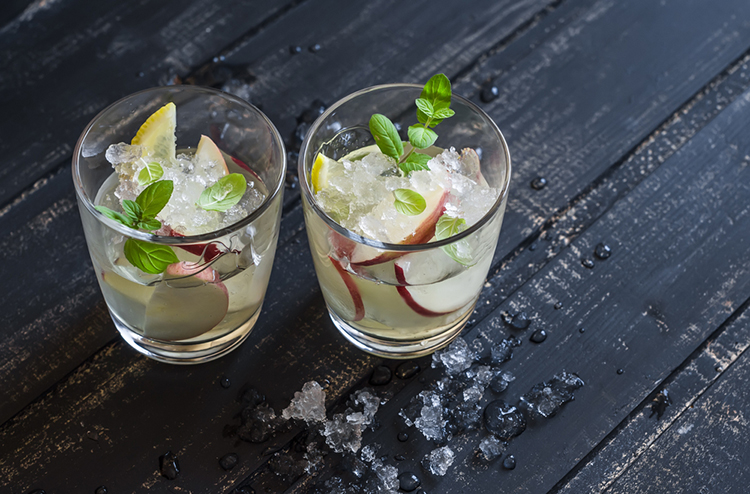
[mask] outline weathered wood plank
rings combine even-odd
[[[639,404],[722,323],[750,297],[750,268],[745,259],[750,240],[750,207],[746,200],[750,179],[750,167],[746,166],[750,145],[744,137],[750,129],[750,92],[747,92],[580,237],[566,250],[468,334],[469,339],[478,334],[497,340],[505,334],[501,320],[502,310],[524,310],[533,318],[532,329],[545,329],[550,337],[540,346],[525,343],[506,367],[517,377],[503,398],[512,401],[535,384],[564,369],[579,373],[587,384],[553,419],[537,423],[510,444],[508,452],[518,457],[518,468],[508,473],[495,464],[487,468],[472,462],[473,450],[481,436],[475,435],[461,445],[456,468],[442,481],[426,487],[431,492],[451,492],[462,487],[465,492],[481,492],[484,485],[502,485],[507,492],[546,492]],[[611,259],[597,262],[593,270],[585,269],[579,261],[604,240],[614,249]],[[388,440],[386,431],[375,438]],[[563,306],[557,311],[553,307],[558,301]]]
[[[720,328],[717,335],[713,335],[691,358],[682,364],[680,369],[661,384],[658,389],[666,389],[672,404],[664,410],[664,414],[658,421],[652,407],[655,396],[650,396],[600,445],[562,482],[553,491],[557,493],[603,492],[621,477],[629,477],[631,464],[645,461],[653,451],[659,450],[664,437],[672,435],[675,430],[679,431],[685,416],[692,413],[697,404],[705,401],[704,394],[713,392],[718,379],[729,379],[727,368],[733,369],[740,358],[747,360],[747,350],[750,346],[750,313],[747,302],[725,327]],[[652,475],[653,488],[662,481],[659,475]],[[691,492],[699,492],[700,483],[690,483]],[[719,488],[715,487],[706,492],[718,492]],[[676,489],[685,482],[676,482]],[[677,492],[670,489],[663,492]],[[730,492],[721,488],[720,492]]]
[[[649,445],[647,449],[628,470],[605,491],[612,494],[623,493],[631,494],[648,493],[746,493],[750,483],[750,473],[746,460],[750,451],[747,440],[750,429],[747,412],[750,401],[750,388],[746,385],[750,377],[750,353],[745,352],[750,325],[745,317],[742,333],[737,336],[745,347],[740,355],[727,362],[720,362],[716,365],[731,365],[727,371],[675,419],[664,433]],[[729,348],[724,347],[719,349],[735,353],[732,343],[728,342]]]
[[[240,36],[284,8],[286,2],[255,0],[251,2],[213,1],[209,0],[136,2],[67,0],[63,2],[38,2],[0,29],[0,105],[5,113],[0,123],[0,156],[4,157],[0,171],[0,205],[4,205],[10,200],[69,157],[82,128],[101,109],[127,94],[156,85],[169,74],[184,73],[205,62]]]

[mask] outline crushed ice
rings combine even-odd
[[[326,420],[325,397],[325,391],[315,380],[304,384],[301,392],[295,392],[294,397],[289,405],[282,413],[282,417],[287,420],[292,419],[304,420],[308,425],[317,422],[323,422]]]

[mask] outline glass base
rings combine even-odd
[[[428,355],[450,344],[454,339],[458,337],[473,312],[473,307],[440,334],[425,339],[413,340],[400,340],[381,338],[361,332],[351,326],[329,309],[329,314],[334,324],[344,337],[360,349],[368,353],[378,356],[391,359],[410,359]]]
[[[136,350],[150,358],[162,362],[180,365],[188,365],[202,363],[217,359],[234,350],[249,336],[260,313],[260,307],[246,322],[234,330],[216,339],[196,343],[186,342],[159,340],[146,337],[130,329],[123,321],[110,311],[115,326],[125,341]]]

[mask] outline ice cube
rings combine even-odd
[[[583,386],[584,382],[575,374],[564,371],[556,375],[548,382],[542,382],[532,387],[530,391],[523,395],[520,400],[520,406],[533,416],[539,416],[547,418],[554,416],[559,410],[561,406],[574,398],[573,391]]]
[[[492,433],[501,439],[507,440],[520,434],[526,429],[526,421],[522,412],[516,407],[509,404],[502,400],[495,400],[487,405],[484,412],[485,425],[488,431]]]
[[[446,372],[450,375],[454,375],[469,368],[476,357],[475,353],[471,350],[465,340],[461,337],[459,337],[445,349],[434,353],[432,366],[435,368],[441,365],[445,368]]]
[[[443,417],[443,406],[439,395],[433,392],[424,391],[420,393],[423,403],[420,415],[414,422],[415,425],[428,440],[441,441],[445,436],[445,431],[444,429],[446,422]]]
[[[443,446],[432,451],[427,455],[426,455],[422,461],[423,467],[434,475],[443,476],[447,473],[449,467],[451,466],[455,459],[455,454],[451,448],[447,446]]]
[[[363,447],[360,453],[360,458],[365,462],[370,463],[376,458],[378,449],[380,448],[380,444],[373,444],[371,445],[367,445]]]
[[[326,421],[323,430],[323,434],[326,438],[326,444],[337,453],[341,453],[348,451],[355,454],[360,448],[361,444],[361,424],[348,422],[344,414],[339,413],[334,415],[331,420]]]
[[[363,426],[368,426],[374,422],[375,415],[380,405],[380,400],[371,390],[365,389],[356,391],[351,398],[353,407],[347,416],[347,421],[359,424]]]
[[[291,419],[304,420],[308,425],[326,421],[325,397],[325,392],[319,384],[313,380],[304,384],[301,392],[295,392],[294,397],[288,407],[282,411],[282,417],[287,420]]]
[[[125,163],[132,163],[140,159],[143,153],[143,149],[142,146],[136,145],[131,145],[124,143],[118,143],[114,144],[111,144],[107,149],[105,153],[105,157],[110,164],[117,165]]]
[[[376,476],[378,483],[374,485],[371,482],[367,487],[375,488],[374,491],[380,494],[396,494],[399,488],[398,471],[397,467],[385,464],[380,460],[378,459],[372,462],[372,469]]]
[[[481,457],[487,461],[490,461],[502,455],[505,450],[505,444],[499,440],[494,436],[488,436],[481,441],[478,447]]]
[[[493,365],[497,365],[511,359],[513,354],[513,348],[518,346],[522,343],[517,337],[511,337],[494,344],[491,348],[491,360]]]

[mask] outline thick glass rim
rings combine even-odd
[[[73,180],[77,196],[81,202],[97,221],[118,232],[125,236],[154,243],[176,245],[210,241],[232,233],[249,225],[262,216],[276,197],[283,189],[287,163],[287,155],[283,140],[278,130],[268,117],[260,110],[250,103],[229,93],[208,87],[187,85],[170,86],[149,88],[128,95],[109,105],[98,113],[86,126],[80,136],[73,151],[72,168]],[[259,114],[272,131],[273,140],[280,147],[282,168],[277,185],[268,195],[260,206],[249,215],[235,223],[217,230],[203,234],[178,237],[155,235],[150,233],[132,229],[105,216],[94,207],[93,203],[84,190],[80,173],[80,164],[81,146],[96,122],[112,108],[132,98],[149,93],[175,92],[184,91],[209,94],[229,100]]]
[[[318,205],[313,196],[310,186],[305,157],[308,151],[312,137],[322,124],[324,120],[342,105],[355,98],[368,93],[386,89],[402,89],[412,88],[421,91],[423,86],[417,84],[403,83],[396,83],[371,86],[355,92],[339,100],[324,112],[311,126],[301,146],[298,161],[298,173],[300,185],[303,194],[313,211],[332,229],[341,235],[358,243],[382,250],[409,252],[424,251],[452,244],[475,233],[490,221],[507,197],[510,182],[511,168],[509,149],[502,133],[490,116],[474,103],[460,95],[453,94],[452,98],[476,112],[485,119],[500,141],[506,159],[506,173],[497,200],[484,216],[469,228],[458,234],[442,240],[421,244],[396,244],[379,241],[362,236],[343,227],[330,218]]]

